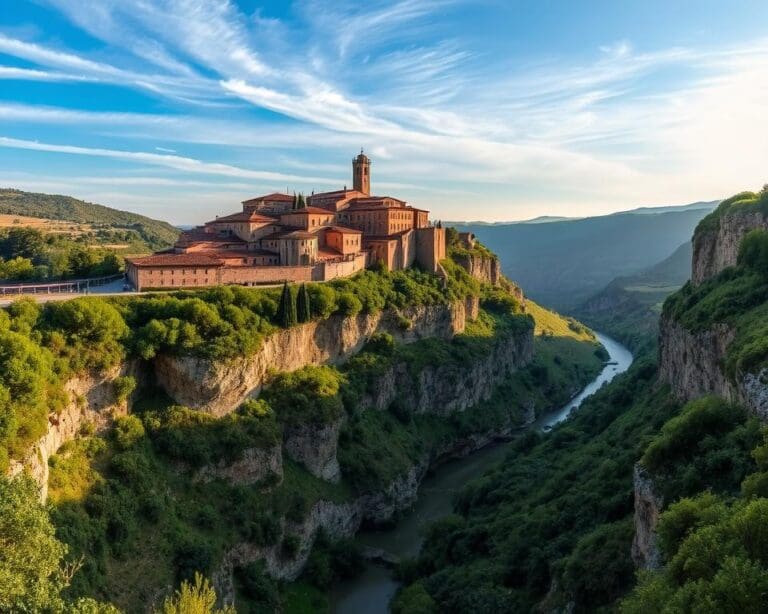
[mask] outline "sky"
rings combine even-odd
[[[763,0],[417,0],[349,2],[345,0],[258,1],[249,0],[0,0],[0,186],[73,196],[181,224],[195,224],[238,209],[240,201],[274,191],[327,191],[351,184],[351,159],[362,147],[372,159],[373,192],[395,196],[432,211],[434,219],[504,221],[547,215],[580,217],[648,205],[669,205],[721,198],[768,183],[768,3]]]

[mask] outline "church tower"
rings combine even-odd
[[[362,193],[369,197],[370,194],[370,166],[371,162],[369,158],[364,154],[362,148],[360,153],[357,157],[353,159],[353,189]]]

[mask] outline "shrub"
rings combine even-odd
[[[762,274],[768,274],[768,231],[761,229],[755,229],[747,233],[739,245],[738,264],[754,270]]]
[[[337,301],[337,310],[339,314],[349,317],[354,316],[361,312],[363,308],[362,302],[355,295],[350,292],[346,292],[339,295]]]
[[[114,433],[116,443],[119,449],[126,450],[134,445],[145,436],[145,431],[142,423],[140,419],[133,415],[119,416],[115,421],[115,429]]]
[[[114,379],[112,383],[116,401],[121,402],[127,399],[132,394],[136,387],[136,381],[134,377],[130,376],[122,376]]]
[[[221,609],[215,607],[217,599],[216,593],[207,580],[201,574],[196,572],[192,583],[184,581],[172,597],[166,598],[161,609],[155,614],[235,614],[236,610],[231,605]]]

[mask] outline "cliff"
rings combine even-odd
[[[693,240],[693,253],[692,282],[697,285],[713,277],[727,267],[736,265],[740,242],[749,231],[757,228],[768,229],[768,220],[761,211],[751,210],[726,211],[718,217],[717,223],[712,223],[696,230]]]
[[[734,337],[735,331],[726,324],[718,324],[708,330],[697,332],[689,331],[673,318],[666,314],[661,317],[659,339],[660,353],[659,378],[670,385],[673,393],[679,400],[688,401],[709,394],[715,394],[735,402],[739,397],[738,389],[728,379],[724,373],[723,366],[727,349]]]
[[[367,396],[363,403],[367,407],[380,410],[387,409],[395,400],[419,414],[431,414],[443,417],[463,411],[489,399],[497,385],[533,359],[533,331],[528,330],[502,334],[495,341],[487,356],[473,363],[459,366],[454,364],[429,364],[414,374],[407,364],[395,363],[375,382],[372,393]]]
[[[221,416],[231,412],[249,396],[257,395],[272,371],[292,371],[307,365],[332,364],[341,362],[359,351],[372,335],[378,332],[388,332],[398,343],[409,343],[428,337],[448,339],[464,331],[466,320],[477,310],[477,297],[449,304],[418,306],[398,312],[387,310],[374,314],[359,314],[353,317],[333,316],[325,320],[310,322],[277,332],[266,339],[255,354],[223,362],[216,362],[194,357],[158,356],[154,362],[156,381],[180,404]]]
[[[483,283],[487,283],[491,285],[498,285],[501,280],[501,274],[499,262],[497,258],[476,253],[472,251],[453,253],[453,260],[467,271],[474,278]]]
[[[662,499],[656,492],[652,478],[640,464],[635,464],[633,478],[634,484],[634,521],[635,533],[633,538],[631,554],[635,565],[642,569],[656,569],[661,566],[661,556],[657,544],[656,528],[663,505]]]
[[[91,424],[97,432],[106,430],[116,416],[128,413],[129,404],[127,400],[117,402],[112,382],[116,377],[127,375],[138,377],[140,373],[138,363],[132,362],[117,366],[105,372],[82,374],[69,379],[64,387],[69,399],[61,413],[50,415],[46,434],[35,443],[23,459],[11,461],[8,473],[11,477],[25,472],[39,485],[43,502],[47,499],[50,457],[56,453],[63,444],[75,438],[86,424]]]

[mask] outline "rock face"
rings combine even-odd
[[[656,493],[653,481],[644,468],[636,463],[634,470],[634,521],[635,533],[632,544],[632,558],[636,566],[643,569],[658,569],[661,565],[661,556],[658,548],[656,530],[663,503],[661,497]]]
[[[459,366],[441,364],[427,365],[417,373],[411,373],[407,364],[400,363],[394,365],[378,379],[373,391],[363,403],[369,407],[381,410],[386,409],[395,401],[419,414],[432,414],[444,417],[458,411],[463,411],[489,399],[497,386],[518,369],[528,364],[533,358],[533,332],[529,330],[501,336],[487,356],[470,364]]]
[[[193,479],[197,481],[207,482],[217,479],[224,480],[234,485],[251,485],[266,481],[273,480],[278,483],[283,479],[283,467],[282,446],[278,444],[270,448],[249,448],[245,450],[240,458],[230,463],[222,462],[205,467],[199,470]]]
[[[64,387],[69,397],[69,402],[59,414],[50,416],[47,433],[31,448],[25,459],[11,461],[8,475],[13,476],[25,472],[39,485],[43,502],[47,499],[49,470],[48,461],[64,443],[74,439],[86,423],[92,423],[97,431],[104,430],[116,416],[126,414],[128,410],[128,401],[116,402],[112,381],[117,377],[125,375],[140,376],[137,363],[128,363],[101,373],[90,373],[74,377],[68,380]]]
[[[311,423],[302,424],[285,428],[284,437],[285,452],[294,460],[302,464],[315,476],[331,482],[338,482],[341,478],[340,466],[337,458],[338,440],[343,420],[341,419],[333,423],[318,425]]]
[[[493,285],[497,285],[500,281],[501,276],[499,262],[496,258],[480,256],[472,253],[454,255],[454,260],[468,272],[473,277],[479,281]]]
[[[697,285],[716,275],[726,267],[735,265],[737,260],[740,242],[749,231],[757,228],[768,229],[768,220],[758,211],[744,211],[740,212],[730,212],[720,217],[718,229],[696,233],[693,240],[693,255],[692,282]]]
[[[662,317],[660,328],[660,380],[670,384],[673,394],[682,401],[688,401],[710,394],[719,396],[731,402],[741,404],[763,420],[768,420],[768,370],[764,369],[759,373],[738,373],[732,378],[728,377],[723,369],[728,346],[735,336],[735,330],[724,324],[718,324],[705,331],[695,332],[688,331],[677,322],[667,317]]]
[[[670,384],[674,395],[681,400],[687,401],[710,394],[715,394],[730,400],[738,400],[739,394],[723,372],[723,364],[728,346],[733,339],[735,332],[725,325],[717,325],[709,330],[693,333],[668,316],[663,316],[660,323],[660,362],[659,371],[661,380]]]
[[[399,314],[390,310],[374,314],[360,314],[354,317],[332,316],[326,320],[308,323],[279,331],[265,339],[261,347],[254,355],[219,363],[193,357],[158,356],[154,363],[157,382],[180,404],[221,416],[233,411],[245,398],[258,392],[272,371],[291,371],[305,366],[340,362],[359,351],[375,332],[389,332],[399,343],[408,343],[427,337],[450,338],[464,330],[468,308],[472,311],[477,309],[477,298],[467,302],[462,301],[446,305],[434,305],[409,308]],[[405,327],[403,322],[410,322],[411,326]]]

